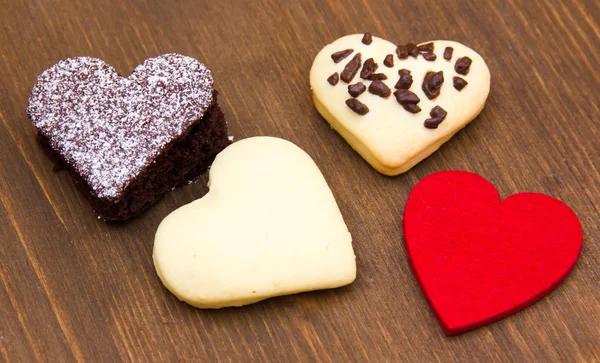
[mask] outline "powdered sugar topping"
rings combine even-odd
[[[157,157],[168,143],[186,133],[197,119],[201,119],[212,101],[213,79],[210,72],[203,64],[192,58],[177,54],[167,54],[144,61],[128,78],[120,77],[113,68],[100,59],[86,57],[70,58],[58,63],[41,74],[33,88],[28,107],[28,113],[33,123],[43,135],[47,137],[52,147],[64,157],[86,181],[99,198],[117,199],[132,180]]]

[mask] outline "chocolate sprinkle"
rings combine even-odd
[[[428,61],[435,61],[437,57],[434,53],[426,53],[424,54],[423,55],[424,59]]]
[[[460,77],[455,76],[454,78],[453,76],[453,83],[454,87],[456,90],[461,91],[468,83],[467,81]]]
[[[394,91],[394,95],[399,103],[402,105],[407,104],[418,104],[420,101],[419,97],[414,93],[408,90],[401,89]]]
[[[368,89],[370,93],[377,95],[381,97],[386,98],[390,96],[391,92],[390,88],[381,81],[379,80],[374,80],[370,85]]]
[[[430,114],[431,118],[426,119],[424,123],[424,126],[429,129],[437,129],[440,123],[444,120],[447,115],[447,113],[444,109],[439,106],[435,106],[430,112]]]
[[[444,51],[444,56],[443,54],[444,59],[449,60],[451,60],[453,53],[453,48],[451,47],[446,47]]]
[[[375,73],[371,74],[365,79],[373,81],[378,80],[387,80],[387,76],[385,74],[381,73]]]
[[[389,67],[390,68],[394,66],[393,56],[392,54],[388,54],[385,58],[383,62],[385,66]]]
[[[406,47],[409,55],[415,57],[413,58],[417,58],[419,51],[418,47],[413,43],[410,43],[406,44]]]
[[[362,43],[368,45],[370,45],[372,42],[372,35],[368,32],[366,33],[365,33],[362,39]]]
[[[360,75],[361,78],[366,79],[378,69],[378,65],[375,62],[373,58],[369,58],[364,62]]]
[[[467,75],[469,71],[472,61],[469,57],[463,57],[458,59],[455,65],[455,71],[459,74],[463,75]]]
[[[341,80],[345,82],[346,83],[350,83],[356,74],[361,65],[361,53],[357,53],[348,63],[345,67],[344,69],[341,73]]]
[[[330,84],[334,86],[338,84],[339,80],[339,76],[337,72],[336,72],[330,76],[327,80]]]
[[[443,71],[435,72],[430,71],[426,73],[423,81],[422,88],[423,92],[424,92],[428,99],[432,100],[439,96],[441,87],[444,81],[443,75]]]
[[[366,90],[366,86],[361,82],[357,82],[359,83],[353,84],[348,86],[348,93],[353,97],[357,97],[362,94]]]
[[[131,182],[156,159],[170,143],[186,135],[197,120],[202,118],[213,101],[213,79],[210,71],[200,62],[192,58],[177,54],[166,54],[153,58],[147,59],[127,77],[120,77],[112,66],[99,59],[87,57],[70,58],[59,62],[39,75],[30,95],[27,112],[36,128],[85,181],[96,197],[113,200],[119,198]]]
[[[404,60],[402,59],[407,59],[409,55],[407,48],[405,45],[398,45],[396,50],[397,56],[398,54],[399,59]]]
[[[426,53],[424,54],[431,53],[432,53],[434,49],[434,43],[432,42],[424,44],[418,46],[418,51],[421,53]]]
[[[411,113],[415,114],[421,111],[421,108],[416,104],[405,104],[401,106],[407,111]]]
[[[345,101],[345,102],[350,109],[360,115],[364,115],[368,113],[369,112],[369,108],[364,104],[358,100],[354,98],[350,98]]]
[[[395,86],[396,89],[409,89],[411,86],[413,82],[412,76],[410,71],[406,69],[401,69],[398,71],[400,78],[398,81]]]
[[[343,50],[333,53],[331,56],[332,60],[337,64],[338,63],[353,53],[355,51],[352,49],[345,49],[347,50]]]

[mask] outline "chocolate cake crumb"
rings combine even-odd
[[[345,67],[343,71],[342,70],[340,79],[346,83],[350,83],[356,74],[361,65],[361,53],[357,53],[348,63]]]
[[[368,32],[366,33],[365,33],[362,39],[362,43],[366,45],[370,45],[372,42],[372,35]]]
[[[455,76],[454,78],[453,76],[453,85],[456,90],[461,91],[468,83],[467,81],[460,77]]]
[[[439,106],[435,106],[430,112],[430,114],[431,118],[426,119],[424,122],[424,126],[429,129],[437,129],[437,128],[442,122],[445,118],[447,116],[447,112],[442,108]]]
[[[350,109],[360,115],[364,115],[368,113],[369,109],[366,105],[354,98],[350,98],[345,101],[345,102]]]
[[[380,80],[376,80],[371,83],[368,89],[370,93],[377,95],[381,97],[386,98],[390,96],[391,92],[390,88],[381,81]]]
[[[385,58],[383,62],[385,66],[389,67],[390,68],[394,66],[393,56],[392,54],[388,54]]]
[[[430,71],[426,73],[423,81],[422,88],[423,92],[424,92],[428,99],[432,100],[439,96],[442,85],[444,81],[443,75],[443,71],[435,72]]]
[[[337,72],[331,75],[331,76],[327,78],[327,80],[330,84],[334,86],[338,84],[339,80],[339,76]]]
[[[348,86],[348,91],[351,96],[356,98],[357,97],[361,94],[365,92],[366,88],[366,86],[361,82],[357,82],[359,83],[353,84]]]
[[[453,53],[453,47],[446,47],[444,51],[443,57],[447,60],[451,60]]]
[[[467,75],[469,71],[472,61],[469,57],[460,57],[456,62],[455,67],[455,71],[459,74],[463,75]]]
[[[345,49],[347,50],[343,50],[333,53],[331,56],[332,60],[337,64],[338,63],[353,53],[355,51],[352,49]]]

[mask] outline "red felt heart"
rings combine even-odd
[[[446,171],[432,174],[418,183],[410,193],[404,213],[404,236],[410,262],[427,300],[447,335],[455,334],[485,325],[517,312],[548,294],[566,277],[577,261],[582,245],[582,231],[578,219],[571,209],[561,202],[544,194],[530,193],[516,194],[502,201],[493,185],[477,174],[461,171]]]

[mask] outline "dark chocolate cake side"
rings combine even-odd
[[[79,174],[55,151],[51,147],[46,138],[38,132],[38,141],[51,160],[55,162],[57,170],[67,169],[71,175],[78,189],[90,203],[98,217],[106,221],[124,221],[140,214],[148,209],[172,189],[185,185],[207,171],[218,153],[231,143],[228,137],[226,121],[217,101],[217,91],[213,95],[213,103],[202,118],[194,124],[187,135],[172,141],[156,159],[132,181],[117,200],[96,197],[93,191]]]

